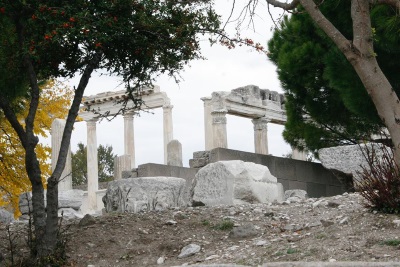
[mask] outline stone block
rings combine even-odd
[[[193,203],[203,203],[209,206],[223,204],[230,205],[234,204],[251,203],[266,203],[276,201],[283,201],[284,198],[283,185],[277,182],[277,178],[271,175],[267,167],[257,164],[237,160],[235,161],[223,161],[209,164],[201,169],[197,173],[192,185],[191,195]]]
[[[369,144],[341,146],[321,149],[318,151],[320,160],[322,164],[325,168],[330,169],[338,170],[342,172],[348,174],[352,174],[358,180],[358,176],[357,172],[362,171],[362,167],[368,168],[368,164],[366,160],[364,155],[367,150],[373,151],[378,158],[382,156],[382,146],[378,144],[373,144],[369,143]],[[385,147],[386,150],[390,148]]]
[[[59,208],[71,208],[75,210],[79,210],[80,206],[81,208],[84,192],[83,190],[79,190],[75,189],[73,190],[63,191],[58,193]]]
[[[181,178],[169,177],[143,177],[141,178],[132,178],[114,181],[110,182],[103,200],[106,212],[126,212],[135,213],[143,211],[156,210],[162,210],[171,207],[182,207],[187,205],[188,203],[184,200],[185,180]]]
[[[300,199],[303,200],[307,199],[308,197],[307,191],[299,189],[296,189],[292,190],[286,190],[285,193],[285,200],[292,197],[295,197]]]
[[[2,208],[0,208],[0,223],[8,224],[14,221],[14,217],[13,214],[6,210]]]
[[[209,158],[210,154],[210,151],[196,151],[198,152],[193,152],[193,157],[194,159],[201,158]]]
[[[70,208],[74,209],[74,210],[78,211],[82,205],[83,202],[84,192],[83,190],[75,189],[71,189],[73,190],[62,191],[58,193],[58,201],[59,209]],[[26,193],[22,193],[19,197],[19,208],[22,215],[26,215],[29,213],[29,209],[32,213],[32,192],[24,192]],[[46,204],[46,189],[44,192],[44,196],[45,206]],[[29,202],[29,206],[28,208],[28,204]]]
[[[189,162],[189,166],[192,168],[201,168],[205,166],[209,163],[209,160],[206,158],[197,158],[193,159],[190,159]]]

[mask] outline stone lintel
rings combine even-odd
[[[81,110],[78,115],[86,121],[103,115],[104,116],[107,111],[107,116],[114,116],[120,112],[123,104],[119,102],[124,100],[121,96],[120,98],[111,98],[106,101],[86,101],[86,98],[81,107]],[[163,107],[165,104],[170,102],[170,101],[165,92],[155,92],[148,95],[143,95],[139,98],[141,98],[145,104],[142,108],[144,110],[158,108]],[[128,101],[126,109],[134,110],[135,108],[133,101]]]

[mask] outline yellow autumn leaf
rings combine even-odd
[[[24,192],[31,190],[31,184],[25,170],[25,152],[14,130],[1,112],[0,115],[0,206],[6,206],[13,208],[15,217],[19,217],[18,201],[19,195]],[[56,80],[50,80],[43,83],[41,87],[40,101],[35,121],[34,131],[36,135],[47,138],[50,131],[52,121],[56,118],[64,119],[67,115],[74,91]],[[51,159],[51,147],[39,143],[36,149],[37,156],[40,163],[43,183],[45,184],[46,180],[51,174],[50,157]],[[18,116],[19,121],[23,122],[28,112],[28,108],[25,108]],[[25,107],[29,107],[29,101],[22,102]]]

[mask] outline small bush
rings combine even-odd
[[[211,225],[209,224],[211,223],[207,220],[202,220],[202,225],[207,226]]]
[[[381,242],[381,245],[394,246],[399,246],[400,244],[400,240],[398,239],[389,239],[391,240],[386,240]]]
[[[290,254],[288,255],[296,253],[299,251],[293,248],[288,248],[286,252],[288,253],[286,254]]]
[[[217,224],[213,227],[214,229],[219,230],[225,231],[232,230],[234,226],[234,222],[230,220],[223,220],[223,221]]]
[[[364,147],[364,155],[368,164],[368,168],[363,167],[362,171],[358,173],[361,178],[358,182],[358,189],[363,197],[369,202],[368,206],[378,211],[386,213],[400,213],[400,170],[394,159],[393,151],[389,148],[383,145],[379,145],[375,144],[375,145]]]

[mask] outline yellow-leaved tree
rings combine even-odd
[[[19,195],[24,192],[31,191],[31,183],[26,173],[25,164],[25,152],[16,133],[0,111],[0,206],[6,206],[14,211],[14,216],[18,217],[20,214],[18,207]],[[73,90],[61,83],[55,80],[49,80],[43,82],[40,88],[42,90],[40,102],[36,116],[36,122],[34,130],[35,134],[43,138],[48,138],[52,122],[56,118],[66,118],[73,94]],[[39,142],[36,151],[42,174],[42,179],[45,185],[45,178],[51,176],[50,156],[51,158],[51,147]],[[28,110],[29,102],[23,99],[21,102],[22,107],[19,116],[21,122],[26,117]]]

